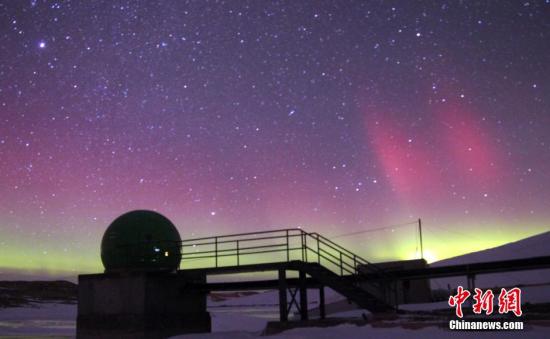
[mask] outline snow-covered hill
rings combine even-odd
[[[550,232],[545,232],[534,236],[493,248],[470,253],[455,257],[432,263],[431,267],[437,267],[450,265],[497,261],[535,257],[542,256],[550,256]],[[495,287],[503,287],[520,286],[523,290],[522,298],[524,302],[550,302],[550,269],[543,269],[539,270],[533,270],[481,275],[476,276],[476,287],[484,288]],[[442,289],[455,288],[459,285],[466,286],[466,277],[451,277],[453,278],[437,279],[432,280],[432,289]]]
[[[550,231],[510,243],[496,247],[480,251],[468,253],[463,255],[435,262],[430,265],[434,267],[461,264],[494,261],[507,260],[534,257],[537,256],[550,256]]]

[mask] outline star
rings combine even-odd
[[[488,2],[481,7],[458,1],[450,3],[402,1],[397,4],[351,0],[348,7],[322,2],[312,6],[296,2],[212,2],[206,6],[174,0],[129,2],[105,7],[93,2],[13,1],[1,8],[7,24],[0,35],[0,46],[7,51],[0,59],[0,183],[7,188],[0,196],[0,238],[4,243],[0,268],[21,264],[28,270],[68,271],[76,267],[89,273],[101,271],[100,240],[110,222],[125,211],[150,208],[166,215],[183,234],[199,237],[301,226],[326,236],[406,222],[422,217],[429,234],[442,240],[426,244],[440,259],[474,248],[432,225],[451,225],[467,235],[484,230],[478,245],[515,240],[543,230],[550,218],[550,171],[548,117],[550,102],[544,94],[548,86],[548,5],[530,1],[529,6],[513,3]],[[366,237],[337,238],[341,246],[359,249],[357,254],[371,260],[409,259],[406,248],[414,248],[409,236],[365,244]],[[63,249],[79,250],[79,256],[67,256]],[[28,242],[29,237],[41,245],[40,249]]]

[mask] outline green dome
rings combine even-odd
[[[136,210],[124,214],[115,219],[106,230],[101,242],[101,258],[106,272],[121,271],[172,271],[178,269],[181,259],[180,245],[181,239],[178,231],[169,219],[156,212],[144,210]]]

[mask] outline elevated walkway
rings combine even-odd
[[[277,272],[277,279],[267,280],[247,279],[239,281],[210,282],[190,287],[206,291],[225,291],[275,289],[279,291],[280,320],[286,321],[293,307],[300,312],[301,319],[308,319],[307,302],[307,289],[319,289],[319,314],[324,318],[324,287],[329,287],[360,307],[374,313],[385,313],[397,310],[399,298],[398,285],[417,279],[429,279],[452,276],[467,276],[468,289],[475,288],[475,275],[523,270],[550,268],[550,256],[480,263],[411,269],[392,270],[384,268],[383,264],[374,264],[323,236],[317,233],[309,233],[301,229],[284,229],[270,231],[243,233],[184,240],[180,243],[182,259],[178,274],[182,276],[206,276],[248,273]],[[289,277],[286,272],[293,272],[297,277]]]
[[[307,289],[319,289],[321,317],[324,318],[324,287],[329,287],[360,307],[374,313],[381,312],[393,312],[396,308],[395,286],[388,275],[374,264],[317,233],[309,233],[299,229],[284,229],[278,230],[209,237],[185,240],[181,242],[182,263],[178,274],[186,275],[191,274],[218,275],[265,272],[277,272],[278,280],[210,283],[195,288],[211,290],[253,289],[274,288],[279,290],[280,319],[286,321],[293,306],[299,311],[302,319],[308,319],[307,308]],[[377,277],[371,281],[361,277],[364,266],[369,268],[369,275]],[[287,271],[296,272],[297,278],[287,277]]]

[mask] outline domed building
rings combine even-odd
[[[188,333],[211,332],[211,319],[207,307],[207,297],[208,291],[197,289],[191,286],[206,284],[206,273],[190,273],[178,270],[181,259],[181,240],[179,232],[171,221],[157,212],[145,210],[136,210],[124,214],[115,219],[106,230],[101,243],[101,258],[106,272],[99,274],[83,274],[78,276],[78,301],[76,331],[76,338],[165,338]]]
[[[171,221],[157,212],[145,210],[136,210],[124,214],[115,219],[109,226],[105,232],[101,244],[101,257],[106,273],[112,272],[155,271],[175,271],[179,266],[181,259],[181,238],[177,229]]]

